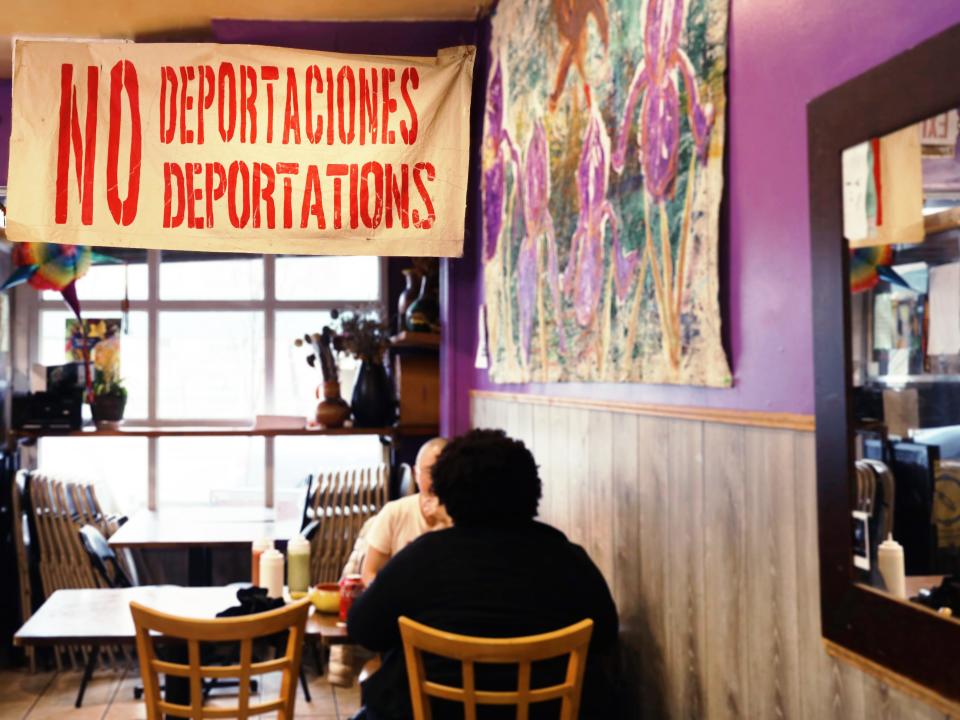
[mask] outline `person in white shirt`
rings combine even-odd
[[[421,447],[416,458],[414,473],[419,492],[387,503],[375,517],[366,536],[367,546],[361,572],[364,585],[369,585],[388,560],[411,542],[425,533],[450,527],[452,523],[433,491],[431,471],[436,459],[447,443],[446,439],[438,437],[430,440]]]

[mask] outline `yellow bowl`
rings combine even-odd
[[[339,586],[335,583],[323,583],[311,588],[310,593],[310,599],[318,611],[324,613],[338,613],[340,606],[340,593]]]

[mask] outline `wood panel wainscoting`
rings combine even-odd
[[[812,418],[800,415],[765,414],[707,411],[698,418],[694,409],[639,406],[633,413],[628,405],[484,391],[471,393],[472,426],[500,428],[525,442],[537,458],[545,488],[540,515],[586,549],[608,579],[620,612],[627,718],[709,718],[851,720],[944,718],[947,714],[826,653],[820,631],[814,438]]]

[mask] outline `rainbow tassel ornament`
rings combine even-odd
[[[852,293],[860,293],[874,288],[880,280],[879,268],[889,266],[893,261],[894,252],[892,246],[888,245],[876,246],[851,250],[850,265],[850,284]]]

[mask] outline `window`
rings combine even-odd
[[[128,389],[125,422],[155,426],[249,426],[259,414],[312,416],[320,373],[306,364],[304,349],[294,347],[294,340],[328,325],[332,308],[382,312],[383,260],[375,257],[276,257],[149,251],[144,262],[94,266],[77,285],[85,319],[122,318],[121,301],[128,296],[130,305],[121,339],[121,373]],[[322,469],[374,464],[382,461],[382,449],[376,437],[335,438],[230,436],[226,437],[96,438],[43,438],[39,444],[38,467],[55,475],[97,482],[99,493],[111,510],[128,513],[144,505],[201,504],[249,505],[294,503],[301,478]],[[31,361],[52,366],[66,361],[66,322],[73,317],[58,293],[43,292],[30,310],[33,333],[29,343]],[[349,400],[357,364],[345,356],[341,360],[341,393]],[[104,247],[105,256],[117,252]]]

